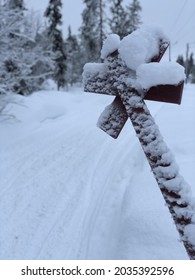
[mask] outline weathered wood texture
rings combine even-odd
[[[144,100],[143,92],[134,88],[135,72],[127,68],[125,64],[119,57],[117,51],[115,53],[107,57],[104,62],[106,71],[104,77],[93,76],[85,85],[85,91],[108,94],[110,95],[114,94],[116,96],[112,104],[107,107],[99,119],[98,125],[106,132],[114,138],[118,137],[118,136],[128,117],[129,117],[132,123],[142,147],[158,185],[164,198],[175,223],[177,229],[185,247],[190,259],[195,259],[195,246],[190,241],[186,232],[187,227],[191,225],[195,226],[195,205],[190,195],[190,188],[179,173],[177,165],[171,153],[163,139],[158,128],[145,103]],[[161,50],[159,56],[153,59],[153,61],[159,61],[167,47],[167,44],[166,47],[161,46]]]

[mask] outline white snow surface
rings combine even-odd
[[[119,53],[122,59],[130,69],[135,70],[136,70],[139,65],[149,62],[153,57],[159,54],[159,42],[160,40],[168,42],[170,40],[165,35],[162,30],[161,28],[151,25],[152,26],[144,25],[139,29],[138,29],[122,39],[119,48]]]
[[[101,52],[101,58],[104,59],[110,54],[117,50],[119,47],[120,43],[120,39],[119,35],[116,34],[112,34],[108,36],[105,40],[103,44],[103,46]]]
[[[189,259],[171,217],[130,122],[126,124],[121,134],[116,141],[96,127],[97,120],[104,108],[112,101],[112,97],[108,96],[85,93],[80,89],[75,89],[70,92],[44,91],[35,93],[28,97],[13,95],[6,97],[9,102],[0,116],[0,155],[1,159],[0,170],[0,259],[133,259],[173,259]],[[147,102],[149,108],[156,121],[167,144],[172,151],[180,168],[180,173],[190,185],[195,197],[195,175],[194,171],[195,163],[195,85],[187,85],[184,89],[184,95],[180,106],[163,103]],[[191,242],[194,242],[194,226],[190,226],[186,229]]]
[[[180,83],[185,80],[185,71],[184,67],[179,64],[175,62],[166,62],[158,63],[152,62],[154,63],[149,63],[140,65],[136,70],[137,82],[143,89],[148,89],[153,86],[170,84],[171,85],[176,85]]]

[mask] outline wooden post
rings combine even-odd
[[[138,90],[131,85],[124,83],[127,78],[133,81],[135,78],[135,72],[129,69],[118,55],[118,51],[110,55],[104,60],[104,64],[97,67],[106,67],[94,72],[90,77],[90,73],[85,75],[84,84],[85,91],[90,92],[102,93],[112,95],[117,95],[112,104],[108,106],[101,116],[99,121],[101,128],[114,138],[118,136],[128,117],[129,117],[135,130],[141,145],[158,185],[167,205],[190,259],[195,260],[195,246],[191,241],[188,235],[188,229],[195,226],[195,206],[190,195],[188,195],[190,188],[179,173],[177,165],[160,132],[144,101],[143,92]],[[161,57],[161,51],[159,51],[159,57]],[[162,50],[161,46],[158,47]]]
[[[190,197],[182,197],[182,189],[184,189],[188,192],[189,187],[182,177],[180,176],[177,165],[161,134],[143,99],[136,90],[130,90],[124,86],[124,88],[118,92],[121,98],[123,104],[136,132],[137,135],[155,178],[168,207],[187,252],[191,259],[195,259],[195,248],[185,237],[185,226],[192,224],[192,220],[194,213],[193,205]],[[119,69],[121,66],[121,62],[119,58],[113,58]]]

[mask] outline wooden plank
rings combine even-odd
[[[98,121],[97,126],[105,132],[112,137],[116,139],[119,135],[125,124],[128,118],[128,116],[124,107],[124,106],[119,97],[115,97],[114,101],[109,105],[108,105],[100,116],[99,120]]]
[[[159,85],[155,87],[151,87],[145,94],[144,99],[146,100],[150,100],[154,101],[172,103],[177,104],[181,104],[184,82],[183,82],[178,85]]]

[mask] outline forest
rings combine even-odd
[[[62,13],[62,1],[50,0],[43,16],[38,15],[34,12],[27,9],[23,0],[5,0],[0,2],[0,93],[12,92],[27,95],[38,90],[43,89],[48,79],[55,81],[58,89],[62,88],[66,89],[74,84],[81,84],[83,67],[86,62],[94,62],[100,60],[100,53],[105,37],[112,33],[118,34],[121,39],[132,32],[140,26],[142,22],[141,17],[142,8],[138,0],[133,0],[130,4],[125,6],[122,0],[115,0],[109,1],[101,0],[97,1],[91,0],[84,0],[85,7],[82,13],[82,22],[77,34],[72,34],[71,26],[67,26],[68,34],[65,39],[62,30],[62,24],[64,20]],[[178,62],[186,68],[188,82],[195,82],[195,67],[193,57],[193,53],[191,53],[189,59],[185,60],[182,56],[178,56]],[[106,16],[108,8],[110,17]]]

